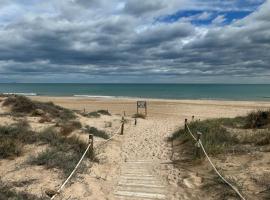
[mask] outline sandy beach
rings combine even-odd
[[[69,97],[55,97],[35,96],[31,99],[42,101],[51,101],[62,106],[70,109],[92,111],[100,109],[107,109],[111,112],[115,114],[120,114],[122,115],[125,110],[126,116],[132,116],[136,111],[136,100],[146,100],[148,105],[148,117],[153,118],[173,118],[181,120],[185,118],[191,118],[193,115],[200,119],[220,117],[234,117],[238,115],[242,115],[253,110],[259,109],[270,108],[270,102],[264,101],[231,101],[209,100],[175,100],[153,99],[119,98],[91,98]]]
[[[210,118],[229,117],[233,117],[246,114],[253,110],[262,109],[266,109],[270,107],[270,102],[232,101],[200,100],[169,100],[147,99],[148,115],[146,119],[139,119],[136,127],[132,116],[136,111],[136,103],[137,99],[102,99],[98,98],[94,99],[77,97],[47,97],[35,96],[30,99],[46,102],[51,101],[58,105],[62,106],[69,109],[89,112],[101,109],[108,109],[112,116],[106,116],[95,119],[80,117],[80,122],[84,125],[91,125],[108,131],[112,136],[120,125],[121,115],[122,117],[125,111],[127,122],[125,127],[123,136],[117,135],[98,152],[99,163],[93,163],[86,161],[89,168],[88,172],[80,174],[67,185],[61,194],[55,199],[94,199],[98,200],[107,199],[119,199],[116,194],[123,194],[123,191],[126,186],[121,186],[124,178],[131,176],[140,177],[142,173],[147,173],[147,176],[155,181],[156,187],[165,188],[159,191],[161,200],[163,197],[171,200],[182,199],[216,199],[208,197],[208,193],[201,188],[203,178],[203,171],[211,168],[205,163],[199,173],[197,167],[189,167],[177,168],[170,163],[172,151],[171,144],[166,141],[166,138],[172,134],[176,129],[182,126],[185,118],[191,120],[192,115],[201,120]],[[22,164],[24,159],[28,159],[26,155],[14,160],[0,160],[1,167],[0,174],[3,181],[10,182],[19,181],[25,178],[26,174],[28,179],[36,179],[35,184],[19,188],[19,190],[25,190],[39,196],[44,193],[45,188],[58,188],[64,180],[59,177],[57,170],[45,169],[41,166],[33,166],[25,168]],[[45,148],[40,147],[33,151],[34,146],[29,145],[27,152],[31,151],[35,154]],[[36,128],[40,128],[34,118],[29,117],[32,127]],[[139,162],[141,169],[139,172],[130,167]],[[112,122],[112,127],[104,128],[104,122]],[[1,124],[8,124],[11,119],[3,118]],[[245,173],[244,169],[233,172],[238,174]],[[100,140],[97,137],[95,145],[98,145]],[[266,166],[261,165],[261,170],[266,170]],[[85,140],[87,140],[87,136],[80,136]],[[250,158],[242,158],[243,162]],[[222,163],[218,159],[214,162]],[[50,124],[42,124],[43,127]],[[149,192],[145,189],[145,193]]]

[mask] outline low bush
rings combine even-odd
[[[25,120],[22,120],[17,123],[7,126],[0,126],[0,158],[6,158],[14,156],[18,156],[21,155],[23,147],[25,144],[29,144],[33,143],[38,140],[37,139],[36,134],[32,131],[30,130],[29,125]]]
[[[79,129],[82,127],[81,123],[78,121],[69,121],[64,123],[63,123],[59,125],[60,127],[60,133],[65,136],[66,136],[73,132],[74,130]]]
[[[41,198],[31,194],[24,192],[17,192],[11,188],[13,187],[6,184],[4,184],[1,180],[0,183],[0,199],[3,200],[35,200],[44,200],[47,198]]]
[[[258,110],[260,111],[255,111],[248,114],[246,118],[246,121],[245,128],[253,128],[251,129],[258,128],[264,128],[270,125],[270,110],[266,111]]]
[[[75,119],[76,117],[74,113],[70,110],[64,108],[60,106],[56,105],[51,102],[47,102],[43,103],[44,102],[33,101],[30,99],[24,96],[11,95],[6,98],[3,103],[3,106],[9,106],[11,107],[11,111],[14,115],[23,114],[31,114],[35,116],[39,116],[43,115],[47,113],[53,118],[58,118],[62,120],[66,120]]]
[[[111,116],[111,115],[108,110],[99,110],[96,112],[102,115],[106,115]]]
[[[98,128],[86,126],[86,129],[89,134],[93,134],[94,136],[103,138],[104,139],[109,139],[109,136],[105,131],[101,130],[96,129]]]
[[[86,117],[93,118],[98,118],[102,116],[100,115],[106,115],[111,116],[111,115],[108,110],[99,110],[95,111],[87,113],[83,113],[82,115]]]
[[[56,168],[62,171],[64,175],[68,175],[74,168],[84,152],[87,147],[87,144],[83,142],[77,137],[74,136],[70,137],[65,137],[58,133],[53,128],[49,128],[42,131],[39,135],[39,141],[45,144],[49,144],[49,148],[34,157],[29,158],[28,163],[36,165],[43,165],[49,168]],[[90,151],[87,155],[90,159],[94,160],[94,153]],[[84,166],[84,164],[81,165]]]
[[[196,135],[197,131],[198,131],[202,133],[201,138],[201,140],[206,150],[209,154],[217,154],[221,153],[226,149],[231,146],[237,144],[239,141],[236,136],[233,135],[226,130],[226,128],[221,125],[219,120],[211,119],[213,120],[197,121],[192,122],[188,125],[192,133]],[[193,139],[188,132],[187,132],[182,128],[173,133],[172,135],[169,139],[170,141],[176,139],[185,140],[194,143]],[[195,149],[195,145],[193,145],[194,147]]]
[[[83,114],[83,116],[91,118],[99,118],[101,116],[98,112],[94,111],[95,112],[91,112],[89,113]]]

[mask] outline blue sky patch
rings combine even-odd
[[[241,19],[251,14],[253,12],[251,11],[228,11],[226,12],[210,11],[209,11],[187,10],[189,11],[179,11],[171,15],[168,15],[160,17],[156,19],[156,22],[168,23],[172,23],[180,20],[184,21],[188,21],[195,25],[207,25],[211,24],[214,19],[219,16],[224,16],[224,20],[223,24],[229,24],[234,21],[237,20]]]

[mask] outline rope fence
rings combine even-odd
[[[199,148],[200,146],[207,159],[218,176],[230,187],[231,187],[242,200],[246,200],[236,187],[234,186],[223,177],[217,169],[211,160],[206,151],[201,140],[199,139],[201,138],[196,139],[196,138],[192,132],[191,131],[188,125],[187,120],[185,120],[185,127],[187,131],[195,141]]]
[[[96,150],[100,148],[102,146],[107,143],[115,137],[119,132],[123,126],[124,122],[122,118],[121,124],[119,128],[113,135],[113,136],[103,142],[94,148],[93,147],[93,134],[92,137],[88,137],[90,138],[89,139],[91,138],[91,142],[89,144],[86,149],[81,158],[71,173],[54,195],[49,199],[53,200],[57,195],[59,195],[61,191],[65,186],[77,170],[83,160],[85,156],[89,150],[90,149],[92,148],[92,150]]]

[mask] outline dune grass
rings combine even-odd
[[[239,142],[236,136],[232,135],[231,133],[227,131],[227,129],[220,124],[221,119],[211,119],[213,120],[197,121],[192,122],[188,125],[192,133],[196,135],[197,131],[198,131],[204,134],[201,135],[201,140],[206,150],[209,154],[217,154],[221,153],[225,150],[230,146],[237,144]],[[175,132],[169,140],[180,139],[180,140],[195,143],[189,133],[187,133],[184,129],[183,127]],[[194,148],[196,148],[194,144]]]
[[[83,142],[77,137],[74,136],[70,137],[66,137],[58,133],[52,128],[47,128],[39,134],[39,141],[45,144],[47,144],[50,146],[46,150],[42,152],[35,157],[30,157],[28,161],[29,164],[38,165],[45,165],[48,169],[52,168],[56,168],[63,172],[65,176],[69,174],[74,168],[84,152],[87,147],[87,144]],[[88,159],[94,160],[94,152],[90,151],[87,155]],[[81,169],[83,169],[86,165],[82,164]]]
[[[270,144],[270,132],[269,128],[270,120],[270,111],[262,111],[260,110],[252,112],[247,115],[233,118],[225,118],[213,119],[201,121],[194,121],[188,124],[192,133],[196,135],[197,131],[202,132],[201,140],[206,150],[210,154],[215,155],[223,152],[238,144],[248,144],[257,145],[261,146]],[[170,141],[178,139],[182,141],[183,143],[188,142],[194,142],[190,135],[183,129],[185,128],[181,128],[173,133],[171,137],[167,139]],[[233,128],[239,131],[243,130],[245,132],[246,129],[260,129],[251,134],[242,134],[240,140],[238,136],[230,132],[228,128]]]
[[[102,130],[98,130],[97,128],[93,127],[86,126],[86,130],[89,134],[93,134],[94,136],[99,137],[105,139],[109,139],[109,136],[106,132]]]
[[[249,113],[246,117],[245,129],[246,128],[270,128],[270,110],[260,110]]]
[[[3,200],[44,200],[48,198],[38,197],[37,196],[24,192],[16,192],[13,188],[12,190],[12,186],[6,184],[1,181],[0,182],[0,199]]]
[[[82,115],[86,117],[93,118],[98,118],[102,116],[100,115],[104,115],[111,116],[111,115],[108,110],[99,110],[95,111],[87,113],[83,113]]]
[[[54,104],[55,103],[49,102],[43,102],[33,101],[30,99],[24,96],[10,95],[4,100],[3,105],[4,106],[10,106],[11,108],[11,113],[15,115],[22,114],[30,114],[34,116],[38,116],[47,114],[51,116],[50,117],[54,118],[58,118],[65,121],[67,120],[74,119],[76,118],[75,113],[70,110]]]
[[[78,121],[71,120],[71,121],[64,122],[60,122],[58,125],[60,128],[60,133],[65,136],[68,136],[69,135],[75,130],[82,128],[82,124]]]
[[[7,158],[21,155],[23,148],[24,145],[33,143],[37,140],[36,136],[34,132],[30,130],[29,124],[24,120],[22,120],[17,123],[7,126],[0,126],[0,158]]]
[[[15,124],[8,126],[0,126],[0,159],[14,157],[22,155],[24,144],[31,144],[35,143],[40,145],[47,144],[49,146],[46,150],[35,157],[30,157],[27,163],[38,165],[43,165],[49,168],[56,168],[62,171],[64,175],[69,174],[76,164],[84,152],[87,146],[87,144],[83,142],[77,137],[73,136],[71,137],[67,137],[61,134],[56,132],[55,128],[48,128],[39,133],[31,131],[26,121],[22,121]],[[87,157],[94,160],[94,153],[90,151]],[[79,124],[75,125],[79,127]]]

